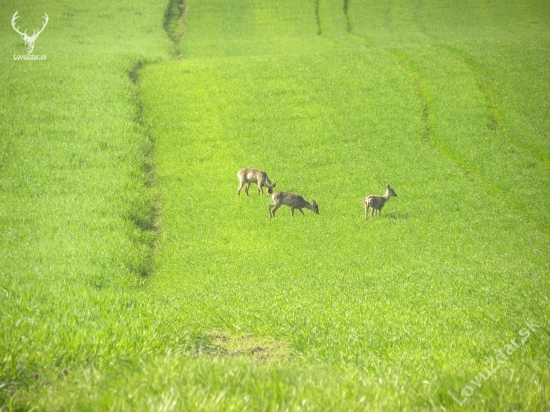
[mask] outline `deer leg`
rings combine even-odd
[[[302,208],[298,209],[304,217],[304,215],[305,215],[302,209],[300,209]]]
[[[365,219],[369,218],[368,217],[368,214],[369,208],[368,204],[365,203]]]
[[[270,214],[270,218],[275,217],[275,213],[280,206],[280,204],[279,204],[273,203],[275,204],[270,204],[269,207]]]
[[[263,195],[263,189],[262,184],[258,183],[258,193],[259,195]]]
[[[244,184],[244,182],[240,182],[239,187],[237,193],[240,197],[240,193],[242,188]]]
[[[248,182],[245,187],[245,192],[247,196],[249,195],[248,191],[249,193],[250,182]]]

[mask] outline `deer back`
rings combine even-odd
[[[240,180],[246,183],[267,183],[267,185],[274,186],[270,179],[268,177],[266,172],[258,169],[250,168],[244,168],[239,171],[237,175]]]
[[[288,206],[297,208],[302,207],[303,204],[307,203],[304,198],[300,195],[294,193],[288,192],[277,192],[272,195],[273,203],[279,204],[283,204]]]

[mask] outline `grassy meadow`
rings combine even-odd
[[[550,406],[549,310],[550,256],[549,182],[550,5],[540,1],[334,1],[190,0],[182,4],[162,2],[43,2],[29,6],[13,0],[0,6],[6,23],[17,9],[22,27],[40,24],[45,11],[51,20],[36,42],[35,53],[48,55],[45,61],[15,61],[12,54],[24,52],[22,40],[8,24],[1,25],[0,190],[0,411],[31,410],[209,410],[547,410]],[[279,190],[296,192],[319,202],[320,214],[291,215],[285,206],[268,220],[269,195],[237,195],[237,171],[244,166],[265,169]],[[365,219],[362,200],[368,194],[382,195],[388,182],[397,192],[376,219]]]

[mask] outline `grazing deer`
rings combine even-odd
[[[283,205],[288,205],[291,209],[291,215],[294,216],[294,210],[297,209],[304,215],[302,209],[306,208],[310,210],[316,214],[319,214],[319,209],[317,204],[315,200],[312,200],[311,203],[307,201],[300,195],[294,193],[288,192],[277,192],[272,195],[273,202],[275,203],[269,205],[268,207],[270,215],[270,219],[275,216],[276,211]]]
[[[271,181],[268,177],[266,172],[258,169],[250,168],[242,168],[237,174],[239,182],[239,186],[237,194],[240,195],[241,190],[244,185],[245,187],[245,192],[248,197],[249,188],[251,183],[254,183],[258,185],[258,193],[259,195],[263,194],[263,187],[267,188],[269,194],[273,194],[273,189],[276,185],[276,183]]]
[[[367,219],[368,215],[369,207],[373,209],[371,214],[374,219],[376,210],[380,214],[384,204],[388,201],[391,196],[398,196],[388,183],[386,193],[382,196],[369,195],[364,199],[365,211],[365,218]]]

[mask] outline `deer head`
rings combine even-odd
[[[32,35],[28,36],[25,29],[25,32],[21,32],[18,27],[15,26],[16,20],[19,16],[18,15],[18,11],[16,11],[12,18],[11,24],[13,28],[17,33],[21,35],[21,36],[25,42],[25,47],[28,54],[32,53],[34,48],[36,39],[46,26],[49,20],[49,18],[47,14],[44,15],[45,20],[41,29],[39,30],[34,30]]]

